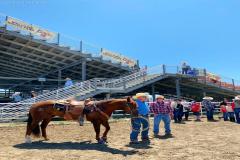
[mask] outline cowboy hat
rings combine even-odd
[[[240,95],[239,95],[237,96],[232,100],[240,100]]]
[[[207,97],[207,96],[202,99],[204,100],[213,100],[213,98],[211,97]]]
[[[135,96],[136,98],[143,97],[147,97],[146,93],[137,93]]]
[[[157,95],[156,98],[157,99],[165,99],[165,97],[161,95]]]

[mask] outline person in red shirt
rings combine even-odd
[[[228,101],[225,97],[224,99],[220,104],[220,110],[223,114],[224,121],[228,121],[228,115],[226,107],[228,102]]]
[[[196,116],[196,121],[201,121],[200,117],[201,107],[199,102],[197,102],[193,101],[191,107],[191,111],[194,113],[192,114]]]

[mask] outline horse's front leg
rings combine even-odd
[[[100,139],[100,122],[96,121],[91,122],[93,123],[94,129],[96,133],[96,139],[99,143]]]
[[[53,117],[49,117],[49,118],[43,120],[41,124],[42,136],[43,138],[44,136],[44,140],[50,140],[47,138],[46,129],[47,125],[48,125],[52,118]]]
[[[103,134],[102,139],[104,142],[107,142],[107,135],[110,129],[110,126],[107,120],[103,122],[102,123],[102,124],[105,128],[105,130]]]

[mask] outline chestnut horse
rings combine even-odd
[[[66,108],[62,110],[57,110],[54,106],[56,103],[56,101],[48,101],[38,102],[32,105],[29,112],[27,126],[26,137],[26,143],[31,143],[31,139],[30,135],[32,134],[38,137],[40,136],[40,126],[41,126],[42,136],[45,140],[48,140],[46,132],[46,128],[52,118],[56,116],[63,117],[67,120],[79,120],[80,115],[86,114],[86,119],[92,123],[94,127],[96,134],[96,139],[99,143],[103,143],[107,142],[107,133],[109,132],[110,128],[108,120],[109,118],[115,110],[122,110],[130,114],[132,110],[136,109],[136,103],[129,97],[126,99],[115,99],[98,101],[94,102],[92,101],[87,103],[86,106],[88,112],[83,112],[85,105],[83,101],[80,106],[80,102],[76,105],[70,105]],[[100,127],[102,124],[105,128],[105,132],[103,134],[102,138],[100,138]],[[91,110],[91,108],[96,108],[98,109]],[[40,121],[41,125],[39,125]]]

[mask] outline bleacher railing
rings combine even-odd
[[[195,77],[197,78],[199,82],[206,83],[213,86],[236,91],[240,91],[240,80],[235,80],[235,79],[220,75],[216,74],[211,74],[213,73],[209,72],[205,69],[202,69],[196,68],[192,70],[195,72],[193,73],[185,74],[185,76],[190,76]],[[182,75],[181,68],[182,67],[176,66],[166,66],[164,65],[162,66],[165,73],[170,74],[177,74]]]

